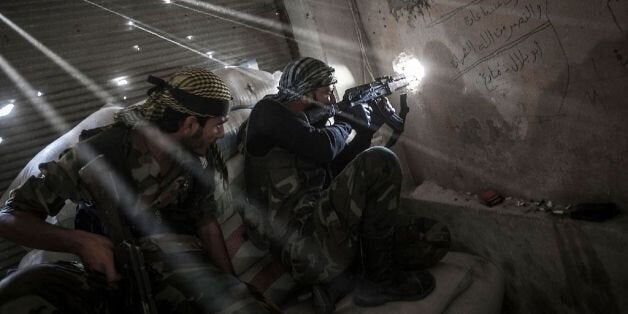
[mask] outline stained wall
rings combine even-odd
[[[356,83],[367,80],[359,34],[375,76],[392,73],[392,62],[402,51],[414,55],[425,65],[427,73],[420,90],[410,95],[411,108],[402,145],[409,168],[408,174],[416,184],[428,179],[448,188],[475,193],[483,189],[492,188],[509,195],[536,200],[544,199],[567,204],[589,201],[612,201],[628,206],[628,123],[628,6],[628,2],[619,0],[599,1],[493,0],[441,1],[433,0],[389,0],[385,1],[286,1],[296,32],[311,31],[317,36],[304,35],[299,46],[302,54],[326,59],[329,63],[346,65]],[[309,25],[295,25],[295,20],[309,21]]]

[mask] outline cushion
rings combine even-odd
[[[405,302],[391,302],[380,306],[366,308],[355,306],[352,301],[352,294],[342,299],[337,305],[335,313],[349,314],[404,313],[410,314],[419,313],[425,314],[448,313],[482,314],[489,313],[500,313],[504,290],[504,277],[497,267],[486,260],[476,256],[459,252],[450,252],[438,263],[429,269],[436,279],[436,285],[434,291],[425,298],[419,301]],[[317,313],[311,301],[307,300],[287,308],[285,313],[290,314]]]
[[[245,201],[244,192],[244,178],[243,174],[244,166],[244,157],[240,153],[227,160],[227,167],[229,172],[231,192],[234,198],[232,201],[234,206],[222,206],[226,210],[218,220],[221,225],[226,246],[236,274],[243,280],[248,282],[259,289],[264,295],[278,304],[284,303],[294,290],[297,284],[281,265],[278,261],[274,260],[269,251],[258,248],[247,237],[241,216],[237,210],[237,206],[247,206],[241,203]]]
[[[214,71],[214,73],[223,79],[230,89],[233,99],[231,105],[231,110],[236,110],[246,108],[252,108],[263,96],[276,93],[279,80],[281,73],[277,71],[275,74],[250,68],[238,67],[229,67],[220,69]]]

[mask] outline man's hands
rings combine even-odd
[[[374,132],[378,130],[386,121],[385,116],[389,116],[395,113],[395,109],[394,108],[386,97],[380,97],[375,100],[375,106],[379,106],[381,113],[375,113],[372,117],[371,124],[371,128]]]
[[[215,264],[217,266],[225,272],[230,273],[236,276],[235,272],[228,253],[220,225],[214,217],[205,224],[199,227],[198,234],[206,251],[208,251],[210,257]]]
[[[108,282],[113,283],[121,279],[115,268],[113,253],[113,244],[108,237],[80,230],[62,228],[48,223],[33,213],[26,211],[13,210],[13,211],[0,213],[0,237],[28,247],[46,250],[71,253],[80,257],[87,268],[94,271],[104,274]]]
[[[352,104],[349,108],[341,109],[342,111],[335,116],[335,120],[342,121],[349,123],[353,129],[355,129],[357,133],[362,133],[362,131],[370,129],[371,123],[371,119],[372,109],[366,104]]]
[[[75,254],[79,256],[88,269],[105,275],[107,282],[111,284],[118,281],[122,278],[115,268],[113,248],[113,244],[111,240],[104,236],[80,230],[74,230],[78,243]]]
[[[348,123],[359,133],[367,130],[373,133],[379,129],[385,122],[385,116],[383,115],[390,116],[396,112],[386,97],[381,97],[374,100],[375,103],[371,105],[365,103],[359,104],[353,104],[347,108],[341,108],[341,113],[335,116],[338,121],[344,121]],[[373,106],[379,106],[381,113],[373,113]]]

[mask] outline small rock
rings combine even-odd
[[[525,206],[526,204],[526,202],[521,200],[517,201],[516,205],[519,207]]]
[[[548,201],[546,204],[546,205],[548,208],[552,208],[553,206],[553,202],[552,201]]]
[[[509,201],[513,198],[511,196],[507,196],[506,198],[505,196],[505,200]]]
[[[504,197],[498,192],[493,190],[484,190],[480,192],[479,191],[478,197],[482,204],[487,205],[485,206],[491,207],[499,204],[503,202],[504,201]]]

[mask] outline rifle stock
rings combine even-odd
[[[153,299],[150,283],[143,255],[139,246],[124,241],[116,246],[114,250],[115,257],[123,275],[127,280],[126,285],[122,285],[128,290],[131,290],[133,297],[126,301],[126,305],[136,309],[138,313],[150,314],[157,313],[156,306]]]

